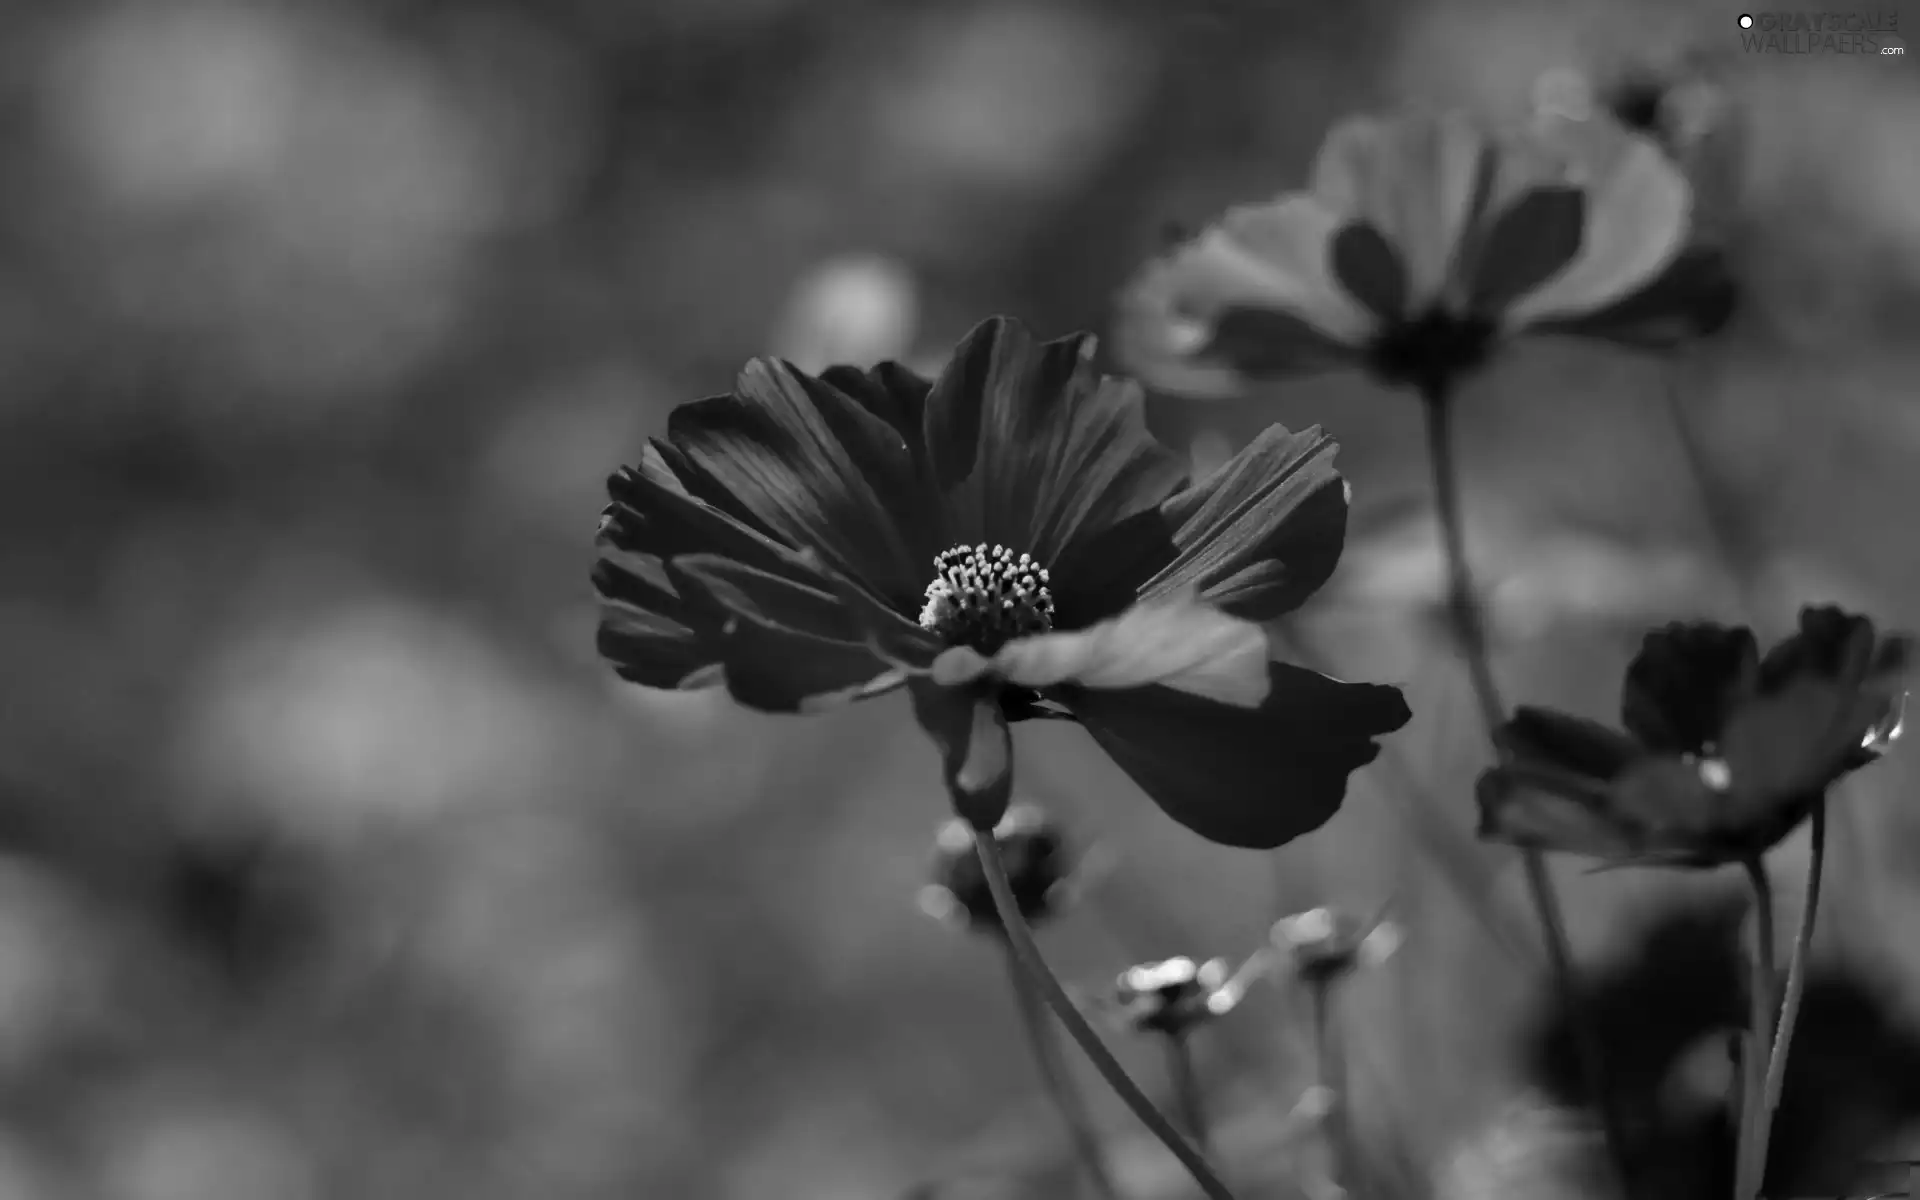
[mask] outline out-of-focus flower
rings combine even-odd
[[[1840,777],[1880,757],[1900,733],[1911,639],[1904,635],[1878,635],[1871,621],[1830,606],[1803,609],[1798,631],[1760,657],[1751,630],[1708,624],[1674,624],[1649,634],[1627,673],[1623,690],[1623,733],[1581,718],[1545,709],[1521,708],[1495,735],[1510,761],[1483,774],[1478,789],[1483,838],[1616,860],[1705,867],[1752,858],[1788,836]]]
[[[1015,803],[992,831],[1022,917],[1031,925],[1055,915],[1067,897],[1072,869],[1066,844],[1057,825],[1036,805]],[[920,891],[921,908],[936,919],[994,933],[1002,928],[969,827],[957,818],[945,822],[937,834],[933,867],[934,881]]]
[[[1190,484],[1180,460],[1147,433],[1137,386],[1093,374],[1088,336],[1037,344],[1017,323],[996,317],[969,334],[934,384],[893,363],[807,375],[783,362],[751,362],[733,393],[681,406],[637,466],[611,477],[593,579],[603,605],[598,647],[626,680],[656,688],[725,686],[743,705],[770,712],[815,711],[907,687],[919,720],[941,749],[950,793],[974,829],[992,829],[1010,803],[1010,721],[1035,718],[1075,719],[1170,816],[1216,843],[1270,848],[1319,826],[1339,807],[1349,774],[1377,756],[1376,738],[1403,726],[1410,715],[1397,688],[1345,683],[1271,660],[1261,623],[1296,608],[1332,574],[1344,540],[1347,488],[1330,463],[1336,447],[1315,428],[1296,434],[1273,426],[1219,471]]]
[[[1398,925],[1377,917],[1368,920],[1344,911],[1323,907],[1282,918],[1272,926],[1271,937],[1274,946],[1286,956],[1296,977],[1309,984],[1325,984],[1363,965],[1375,965],[1388,959],[1403,939]]]
[[[1134,1030],[1178,1036],[1207,1021],[1224,1015],[1236,1007],[1245,994],[1254,971],[1246,969],[1236,972],[1223,957],[1197,963],[1187,956],[1133,966],[1117,977],[1112,996],[1115,1017]]]
[[[1506,339],[1523,332],[1578,334],[1642,344],[1672,343],[1713,325],[1722,301],[1712,257],[1687,255],[1692,199],[1687,181],[1652,141],[1608,121],[1585,121],[1578,138],[1552,136],[1539,129],[1497,130],[1457,113],[1350,119],[1333,130],[1319,154],[1308,190],[1229,210],[1220,222],[1144,270],[1122,297],[1119,346],[1122,361],[1146,382],[1173,392],[1212,397],[1236,395],[1255,380],[1359,365],[1388,382],[1435,392],[1485,363]]]

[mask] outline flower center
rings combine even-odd
[[[1484,364],[1494,348],[1496,331],[1494,323],[1484,318],[1459,315],[1437,307],[1422,315],[1392,325],[1371,345],[1369,357],[1373,371],[1387,383],[1427,387],[1439,386]]]
[[[1055,605],[1048,589],[1049,573],[1028,554],[1017,554],[1003,545],[958,545],[942,553],[935,559],[936,575],[925,591],[925,602],[917,623],[952,646],[968,646],[983,654],[992,654],[1013,638],[1047,632],[1052,626]]]

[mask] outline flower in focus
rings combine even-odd
[[[1308,984],[1325,984],[1363,965],[1375,965],[1386,960],[1400,945],[1401,933],[1396,924],[1377,918],[1368,920],[1343,911],[1321,907],[1280,919],[1272,926],[1271,939],[1275,947],[1287,957],[1297,978]]]
[[[1233,846],[1272,847],[1319,826],[1339,807],[1349,774],[1377,756],[1375,739],[1404,725],[1410,715],[1397,688],[1344,683],[1271,659],[1262,623],[1296,608],[1332,574],[1343,545],[1348,498],[1326,436],[1271,427],[1224,466],[1197,482],[1146,430],[1138,386],[1093,373],[1089,336],[1037,344],[1016,322],[995,318],[973,330],[934,383],[894,363],[806,375],[785,362],[755,360],[731,393],[681,406],[636,466],[613,475],[598,537],[599,649],[625,679],[654,688],[725,686],[740,703],[767,712],[815,711],[904,687],[942,754],[948,790],[973,829],[992,829],[1010,803],[1010,722],[1038,717],[1076,720],[1161,808],[1203,837]]]
[[[1032,926],[1058,913],[1069,889],[1072,865],[1058,826],[1033,804],[1014,803],[992,831],[1022,917]],[[971,829],[957,817],[943,824],[937,836],[933,867],[934,881],[920,891],[922,909],[938,920],[982,931],[1000,932],[1002,926],[979,858]]]
[[[1225,959],[1216,958],[1200,963],[1186,957],[1175,957],[1162,961],[1136,965],[1121,974],[1115,982],[1112,1001],[1117,1019],[1136,1031],[1178,1036],[1207,1021],[1227,1014],[1244,998],[1251,971],[1234,972]]]
[[[1692,199],[1688,182],[1651,140],[1603,120],[1584,121],[1576,138],[1537,128],[1498,131],[1457,113],[1353,118],[1334,128],[1319,153],[1308,189],[1228,211],[1217,224],[1145,269],[1122,296],[1119,341],[1121,361],[1147,384],[1195,397],[1232,397],[1257,380],[1358,365],[1388,382],[1440,395],[1455,379],[1485,364],[1505,339],[1525,331],[1587,335],[1642,345],[1672,343],[1712,326],[1722,294],[1711,256],[1687,255]]]
[[[1483,774],[1478,787],[1483,838],[1616,860],[1705,867],[1755,858],[1788,835],[1841,777],[1879,758],[1900,734],[1905,696],[1902,686],[1912,643],[1906,635],[1878,635],[1871,620],[1832,607],[1806,607],[1798,630],[1760,657],[1751,631],[1712,624],[1674,624],[1649,634],[1625,676],[1622,732],[1554,710],[1521,707],[1496,735],[1509,761]]]

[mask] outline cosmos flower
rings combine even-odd
[[[1094,373],[1090,336],[1037,343],[1017,323],[996,317],[969,333],[935,383],[892,363],[806,375],[783,361],[751,362],[731,393],[681,406],[636,466],[611,477],[593,579],[603,606],[598,647],[625,679],[654,688],[725,686],[740,703],[767,712],[815,711],[905,687],[940,752],[955,805],[975,829],[992,829],[1010,802],[1010,722],[1040,717],[1074,720],[1173,818],[1214,842],[1265,849],[1320,826],[1339,806],[1349,774],[1379,753],[1374,739],[1403,726],[1410,715],[1397,688],[1341,682],[1271,659],[1262,623],[1295,609],[1332,574],[1345,540],[1346,486],[1331,464],[1336,446],[1317,430],[1269,429],[1224,466],[1199,481],[1146,431],[1138,386]]]
[[[1217,224],[1146,268],[1122,295],[1117,343],[1122,363],[1148,385],[1196,397],[1233,397],[1257,380],[1359,366],[1386,382],[1438,394],[1520,332],[1581,334],[1643,345],[1678,341],[1712,319],[1713,260],[1687,256],[1692,201],[1688,183],[1654,142],[1603,120],[1584,122],[1577,137],[1549,136],[1538,129],[1497,130],[1458,113],[1352,118],[1334,129],[1321,149],[1307,190],[1229,210]]]
[[[1033,926],[1058,913],[1069,887],[1073,867],[1059,826],[1035,805],[1014,802],[992,832],[1022,917]],[[943,824],[936,838],[932,882],[921,890],[921,909],[937,919],[979,931],[997,933],[1002,928],[969,827],[957,817]]]
[[[1761,657],[1750,630],[1709,624],[1674,624],[1649,634],[1624,680],[1623,733],[1568,714],[1523,707],[1496,734],[1510,761],[1483,774],[1478,790],[1483,838],[1619,861],[1706,867],[1754,858],[1788,836],[1839,778],[1879,758],[1899,734],[1904,706],[1902,684],[1912,643],[1905,635],[1879,636],[1871,621],[1831,606],[1803,609],[1798,630]]]
[[[1369,920],[1344,911],[1321,907],[1283,918],[1273,925],[1270,936],[1275,948],[1285,955],[1296,977],[1307,984],[1325,984],[1363,965],[1373,965],[1385,961],[1398,947],[1402,937],[1397,925],[1377,917]]]
[[[1254,971],[1235,971],[1223,957],[1200,962],[1181,956],[1132,966],[1116,979],[1110,1003],[1117,1021],[1136,1031],[1178,1036],[1207,1021],[1226,1015],[1243,999]]]

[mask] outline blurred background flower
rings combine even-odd
[[[1920,617],[1920,559],[1911,554],[1920,216],[1915,76],[1847,58],[1745,58],[1713,5],[1390,0],[1345,6],[1061,0],[732,0],[245,3],[241,0],[5,0],[0,65],[0,971],[0,1190],[9,1200],[696,1196],[733,1200],[892,1197],[941,1173],[1061,1181],[1066,1162],[987,946],[937,936],[914,906],[940,786],[902,704],[784,723],[702,696],[648,696],[615,684],[593,653],[589,542],[605,479],[681,401],[724,390],[746,357],[902,356],[921,370],[987,312],[1016,312],[1044,336],[1108,327],[1109,297],[1180,226],[1302,178],[1329,122],[1351,111],[1467,102],[1524,115],[1543,71],[1608,72],[1657,43],[1718,50],[1715,81],[1747,116],[1739,201],[1765,240],[1746,268],[1769,327],[1733,329],[1685,401],[1761,566],[1744,596],[1720,561],[1663,408],[1664,370],[1586,346],[1529,346],[1474,383],[1458,414],[1470,538],[1500,626],[1496,669],[1516,699],[1606,713],[1642,628],[1665,618],[1747,619],[1777,637],[1803,598],[1830,599],[1911,629]],[[1491,922],[1520,899],[1510,857],[1472,844],[1471,779],[1486,762],[1447,643],[1409,614],[1440,594],[1416,421],[1361,379],[1328,377],[1198,413],[1164,405],[1149,416],[1165,440],[1218,462],[1268,422],[1327,426],[1355,492],[1348,560],[1295,630],[1342,677],[1404,681],[1417,716],[1324,830],[1270,857],[1202,845],[1142,804],[1105,802],[1133,785],[1072,730],[1022,730],[1021,789],[1120,865],[1044,935],[1062,976],[1093,981],[1184,947],[1258,946],[1276,917],[1322,904],[1364,911],[1390,893],[1408,934],[1389,971],[1359,973],[1348,986],[1356,1131],[1409,1182],[1478,1138],[1531,1081],[1514,1022],[1540,1004],[1525,941]],[[1874,963],[1891,1023],[1913,1020],[1920,966],[1901,931],[1920,906],[1913,768],[1895,752],[1835,803],[1821,937],[1846,964]],[[1259,988],[1207,1037],[1217,1144],[1250,1186],[1289,1195],[1271,1144],[1312,1069],[1283,990]],[[1570,922],[1583,955],[1625,953],[1639,935],[1614,920],[1675,884],[1564,870]],[[180,869],[183,847],[258,846],[258,866]],[[1128,1179],[1160,1179],[1164,1153],[1120,1147]],[[1118,1047],[1143,1077],[1160,1069],[1154,1047]],[[1102,1097],[1096,1117],[1121,1141],[1129,1119]]]

